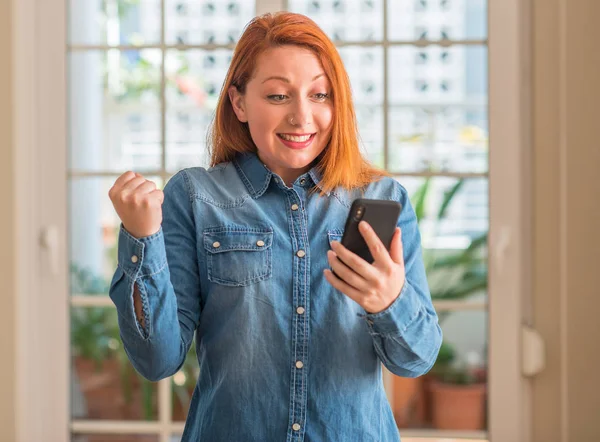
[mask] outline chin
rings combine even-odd
[[[309,154],[304,154],[294,158],[287,158],[282,161],[288,167],[294,169],[299,169],[306,168],[314,162],[318,156],[318,154],[314,154],[308,155]]]

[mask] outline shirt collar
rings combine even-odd
[[[242,153],[238,153],[233,161],[240,177],[251,195],[254,199],[259,198],[266,190],[270,182],[274,175],[260,159],[255,152],[246,152]],[[322,172],[315,166],[310,169],[305,175],[311,179],[313,184],[321,188],[320,184],[322,180]],[[330,192],[325,192],[329,196]]]

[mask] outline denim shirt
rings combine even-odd
[[[182,441],[233,442],[257,441],[264,442],[400,441],[400,437],[383,385],[381,363],[397,376],[416,377],[429,371],[437,356],[443,335],[431,300],[423,264],[417,220],[405,189],[393,178],[385,178],[360,190],[335,189],[324,196],[308,192],[322,180],[316,168],[298,177],[290,188],[254,154],[239,154],[235,160],[208,169],[197,167],[181,170],[169,180],[164,189],[163,218],[161,229],[153,235],[135,240],[121,225],[118,243],[118,266],[111,281],[110,296],[117,309],[121,338],[130,361],[140,374],[153,382],[171,376],[181,368],[194,337],[200,372],[192,397]],[[397,225],[401,228],[407,281],[396,299],[386,310],[370,315],[360,305],[331,286],[323,276],[331,241],[340,241],[352,201],[358,197],[386,199],[400,202],[403,208]],[[145,319],[143,328],[136,318],[133,302],[134,282],[139,287]]]

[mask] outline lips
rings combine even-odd
[[[311,144],[315,137],[317,133],[309,134],[293,134],[276,134],[281,142],[288,147],[294,149],[303,149],[307,147]]]

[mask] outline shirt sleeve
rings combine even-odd
[[[436,360],[442,340],[442,332],[431,298],[422,256],[421,239],[416,216],[405,189],[397,183],[398,200],[402,205],[402,211],[397,225],[401,228],[405,267],[405,283],[399,295],[389,307],[381,312],[360,314],[365,320],[373,340],[376,353],[388,370],[397,375],[405,377],[416,377],[428,372]]]
[[[118,265],[110,284],[109,295],[117,309],[120,334],[126,352],[134,368],[143,376],[152,381],[163,379],[177,372],[183,364],[200,319],[200,283],[197,258],[194,216],[189,188],[189,179],[185,171],[180,171],[169,180],[164,189],[163,219],[160,231],[148,237],[136,238],[131,235],[121,226],[118,241]],[[142,304],[144,328],[136,317],[133,303],[134,283],[138,287]]]

